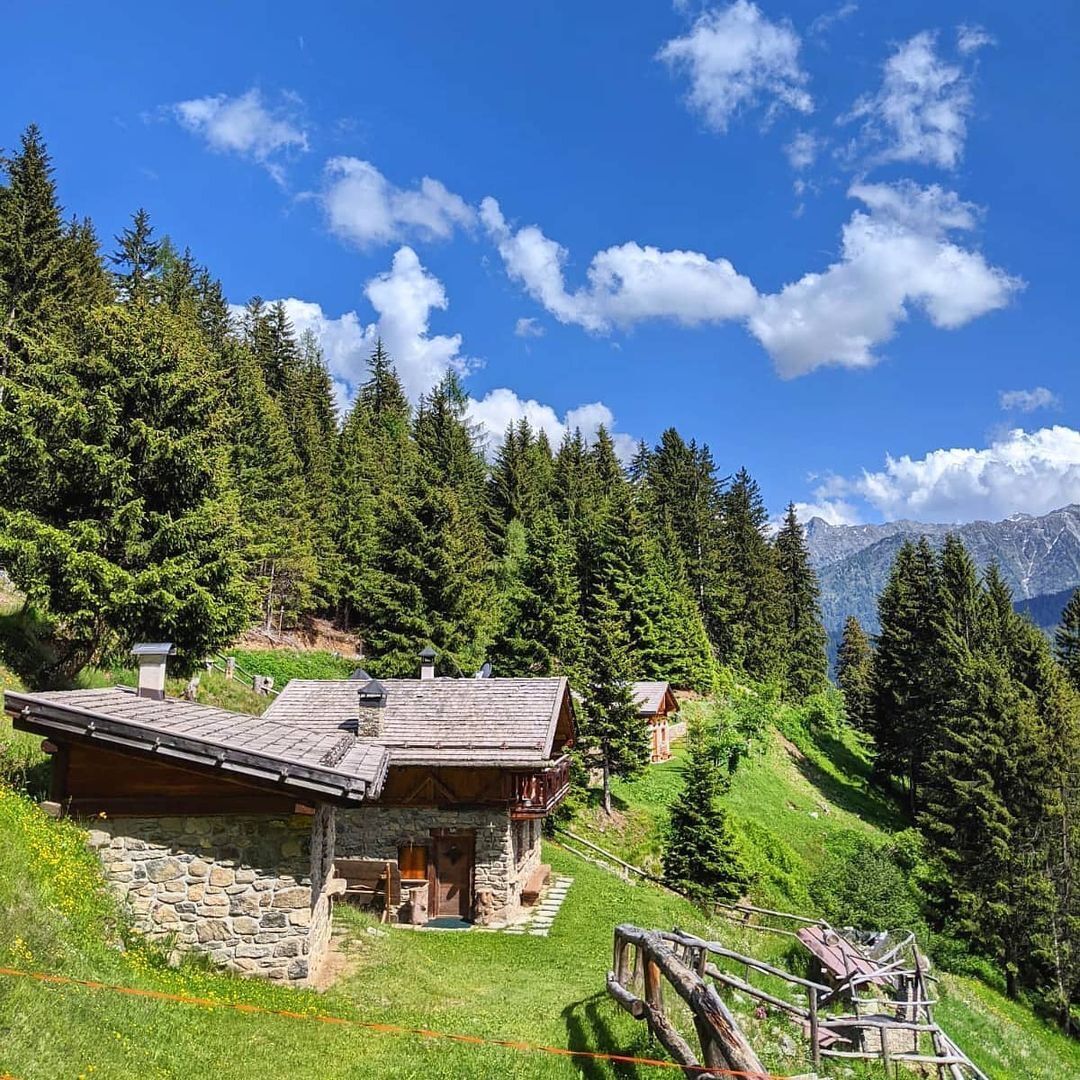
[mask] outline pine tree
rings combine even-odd
[[[820,593],[816,574],[811,564],[804,534],[792,502],[788,508],[785,521],[776,538],[776,549],[782,586],[782,597],[786,634],[785,650],[786,664],[786,681],[788,692],[798,699],[823,690],[828,684],[827,636],[821,620]]]
[[[69,257],[71,246],[65,233],[54,181],[52,164],[39,129],[31,123],[22,136],[19,152],[0,161],[8,183],[0,186],[0,328],[6,334],[44,331],[56,336],[66,322],[75,289],[75,270]],[[8,347],[16,347],[10,338]]]
[[[47,373],[34,390],[40,402],[51,396],[56,407],[40,413],[33,404],[23,416],[39,485],[33,499],[19,510],[6,500],[0,514],[0,558],[15,582],[54,624],[58,673],[70,676],[93,657],[113,657],[138,639],[173,641],[181,664],[193,665],[234,638],[252,614],[251,595],[244,578],[243,537],[228,460],[216,366],[195,326],[154,305],[102,308],[86,326],[86,356],[53,345],[41,344],[36,371]]]
[[[750,878],[719,798],[722,786],[713,740],[703,722],[695,718],[690,724],[687,739],[688,756],[683,770],[684,788],[671,807],[669,828],[663,855],[664,879],[675,889],[703,902],[717,901],[734,902],[740,899],[750,884]]]
[[[745,469],[740,469],[722,500],[722,512],[718,538],[725,595],[729,606],[719,631],[718,652],[720,660],[738,667],[752,678],[764,682],[783,679],[784,670],[784,623],[781,579],[776,552],[765,536],[767,513],[757,484]]]
[[[935,652],[937,647],[936,610],[938,572],[935,557],[925,537],[916,544],[906,541],[899,550],[878,603],[879,631],[874,665],[873,728],[875,747],[874,773],[880,780],[894,775],[906,783],[909,811],[917,811],[925,766],[935,736],[940,679]]]
[[[1056,630],[1054,639],[1057,658],[1074,688],[1080,692],[1080,588],[1072,594],[1063,612],[1060,624]]]
[[[110,259],[117,268],[114,274],[117,288],[122,298],[128,302],[145,301],[150,299],[151,288],[160,270],[160,244],[153,239],[153,231],[147,210],[140,208],[133,216],[131,225],[115,238],[119,247]]]
[[[489,655],[496,674],[506,676],[539,676],[565,674],[578,681],[581,669],[583,634],[573,556],[564,530],[551,510],[540,510],[526,529],[517,519],[508,529],[508,557],[513,564],[503,589],[503,608]]]
[[[847,616],[837,657],[837,683],[844,696],[846,712],[850,722],[861,731],[868,732],[872,731],[873,709],[873,653],[867,636],[856,616]]]
[[[610,815],[612,809],[610,782],[612,776],[628,778],[638,774],[649,763],[650,737],[648,726],[639,715],[631,690],[630,646],[623,616],[612,596],[602,587],[592,593],[589,600],[582,710],[579,728],[582,749],[596,753],[602,772],[603,809]]]

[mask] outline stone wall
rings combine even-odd
[[[326,887],[333,864],[334,809],[320,806],[315,816],[225,815],[95,819],[88,840],[102,860],[108,879],[130,906],[137,928],[154,941],[171,942],[181,951],[201,951],[232,970],[301,984],[316,973],[330,938],[330,905]]]
[[[408,845],[430,845],[432,830],[472,832],[475,836],[474,895],[483,890],[491,893],[494,909],[483,921],[500,922],[512,920],[520,911],[520,894],[530,874],[539,862],[540,834],[539,822],[530,834],[531,842],[523,846],[515,843],[514,825],[505,809],[491,808],[469,809],[447,809],[419,807],[382,807],[376,806],[337,811],[336,853],[340,858],[397,859],[399,846]]]

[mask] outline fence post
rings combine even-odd
[[[230,680],[235,679],[236,669],[236,658],[233,656],[229,656],[225,658],[225,677]]]
[[[818,1017],[818,990],[814,987],[808,987],[809,1020],[812,1062],[816,1071],[820,1066],[820,1051]]]

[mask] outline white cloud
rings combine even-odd
[[[726,7],[706,10],[699,15],[686,35],[669,40],[656,55],[675,69],[687,72],[690,78],[689,105],[703,114],[709,127],[723,133],[737,112],[749,110],[768,99],[768,115],[785,106],[806,114],[813,110],[812,98],[805,88],[808,78],[798,63],[800,38],[789,22],[771,22],[750,0],[737,0]]]
[[[755,292],[750,280],[736,273],[730,262],[689,251],[665,251],[631,242],[596,253],[587,271],[588,286],[568,293],[562,269],[568,254],[560,244],[546,237],[537,225],[513,230],[504,219],[498,203],[490,196],[481,203],[480,217],[498,248],[510,278],[521,282],[529,293],[562,323],[576,324],[592,332],[606,332],[614,326],[627,327],[646,319],[665,318],[687,325],[738,318],[749,314],[755,302]]]
[[[957,29],[957,48],[961,54],[968,55],[984,47],[996,44],[995,39],[982,27],[976,24],[961,24]]]
[[[793,169],[800,171],[810,167],[816,159],[821,144],[819,139],[813,132],[799,131],[784,148],[790,164]]]
[[[396,187],[372,164],[354,157],[334,157],[327,162],[325,170],[326,183],[321,198],[331,231],[362,248],[415,236],[421,239],[448,239],[457,227],[470,228],[475,222],[475,212],[461,197],[449,191],[440,181],[425,176],[416,188],[408,189]]]
[[[1040,386],[1029,390],[1022,389],[1000,392],[999,401],[1002,409],[1010,411],[1031,412],[1041,409],[1056,409],[1061,407],[1062,403],[1060,397],[1045,387]]]
[[[514,230],[505,220],[497,202],[489,197],[482,202],[480,216],[502,257],[508,274],[559,320],[599,334],[650,319],[669,319],[688,326],[729,321],[743,321],[772,357],[782,376],[798,376],[826,364],[865,368],[877,362],[876,347],[889,340],[912,309],[921,310],[937,328],[953,329],[1006,304],[1023,282],[988,263],[980,252],[959,246],[950,236],[975,227],[976,209],[938,186],[920,188],[910,182],[893,185],[856,184],[849,193],[864,204],[843,227],[840,258],[824,271],[808,273],[773,295],[759,295],[753,284],[726,260],[690,251],[664,251],[630,242],[595,254],[586,272],[587,286],[568,292],[563,271],[569,253],[534,225]]]
[[[853,2],[846,2],[833,11],[824,13],[816,17],[809,26],[808,33],[813,36],[819,36],[825,34],[836,24],[846,20],[855,14],[858,10],[858,4]]]
[[[171,107],[182,127],[203,138],[210,148],[219,152],[233,153],[253,160],[267,167],[278,181],[282,176],[280,162],[274,159],[290,151],[307,151],[309,138],[295,116],[301,103],[295,95],[284,95],[284,103],[278,108],[267,108],[257,87],[235,97],[220,94],[180,102]]]
[[[832,525],[851,525],[860,523],[860,517],[856,508],[850,503],[842,499],[823,499],[813,502],[796,502],[795,507],[797,518],[804,526],[814,518],[820,518]]]
[[[580,430],[587,441],[592,442],[602,425],[612,436],[617,456],[625,462],[631,458],[637,443],[630,435],[615,431],[616,421],[611,409],[601,402],[590,403],[568,410],[561,419],[554,408],[533,399],[522,399],[514,391],[507,388],[498,388],[489,392],[481,399],[469,399],[470,418],[481,427],[487,435],[489,452],[494,452],[501,443],[507,427],[523,418],[536,430],[544,431],[555,448],[566,433]]]
[[[775,294],[763,296],[749,320],[749,329],[769,352],[782,376],[798,376],[828,363],[859,368],[877,363],[876,347],[890,339],[911,308],[922,310],[936,328],[953,329],[1007,304],[1022,282],[990,264],[980,252],[961,247],[949,237],[952,232],[974,228],[976,209],[935,185],[924,189],[908,182],[892,185],[855,184],[850,193],[868,208],[856,211],[842,230],[841,258],[821,273],[809,273]]]
[[[526,338],[535,338],[542,337],[545,333],[545,328],[536,318],[530,317],[519,317],[516,321],[514,330],[515,336]]]
[[[861,98],[842,121],[860,119],[864,121],[863,141],[872,151],[872,162],[913,161],[953,170],[962,156],[967,126],[973,103],[970,77],[960,67],[943,61],[937,54],[937,34],[924,30],[900,45],[884,64],[882,87],[876,94]]]
[[[424,268],[413,249],[403,245],[394,256],[390,270],[369,280],[363,290],[378,318],[368,324],[353,310],[335,318],[326,314],[319,303],[291,298],[282,301],[298,336],[310,329],[318,339],[334,383],[339,405],[346,408],[359,385],[368,377],[368,359],[380,337],[412,402],[433,387],[450,368],[464,375],[478,365],[462,354],[462,335],[431,335],[430,313],[448,308],[448,299],[442,283]],[[591,441],[602,424],[610,431],[620,458],[629,460],[636,442],[627,434],[617,432],[613,412],[599,401],[568,410],[561,419],[551,406],[521,398],[509,388],[490,390],[481,400],[470,399],[469,412],[488,437],[489,452],[498,448],[508,423],[526,416],[534,427],[545,430],[555,445],[567,430],[579,429]],[[233,307],[234,314],[241,315],[244,309]]]
[[[290,298],[283,301],[298,334],[312,329],[320,343],[340,395],[347,399],[355,387],[367,377],[367,363],[377,338],[381,337],[396,366],[406,392],[413,401],[429,389],[451,368],[463,373],[475,364],[461,353],[462,335],[431,335],[430,330],[431,312],[448,308],[448,301],[442,283],[423,267],[414,250],[404,245],[395,253],[390,270],[367,281],[364,292],[377,316],[375,322],[365,324],[354,310],[335,318],[326,315],[319,303]]]
[[[1039,515],[1068,504],[1080,502],[1080,432],[1062,425],[1029,432],[1018,428],[1008,432],[985,448],[958,448],[933,450],[921,458],[887,456],[884,468],[853,478],[833,478],[814,494],[819,497],[860,496],[889,520],[900,518],[947,523],[984,519],[997,520],[1019,512]]]

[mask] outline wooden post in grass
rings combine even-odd
[[[820,1053],[818,1011],[818,993],[816,987],[808,987],[809,1022],[809,1034],[811,1045],[811,1052],[812,1062],[816,1071],[820,1066]]]

